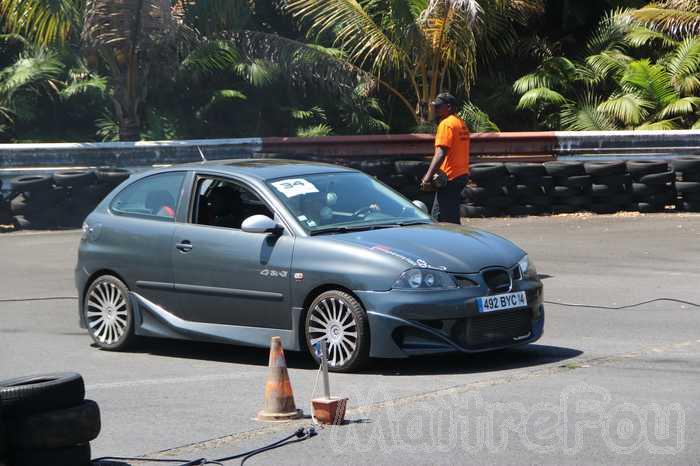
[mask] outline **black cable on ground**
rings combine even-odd
[[[550,301],[544,301],[545,304],[557,305],[567,307],[576,307],[611,310],[619,310],[632,308],[656,302],[664,301],[669,302],[674,302],[700,308],[700,304],[673,298],[668,298],[662,297],[634,304],[614,307],[610,306],[603,306],[580,304],[560,302]]]
[[[317,433],[314,427],[300,428],[290,435],[265,446],[227,457],[211,460],[205,458],[201,458],[194,460],[172,459],[161,459],[141,457],[117,457],[113,456],[103,457],[91,460],[98,465],[102,461],[131,461],[173,463],[179,463],[179,466],[191,466],[214,465],[223,466],[223,463],[234,459],[243,458],[241,465],[248,459],[258,454],[287,445],[300,442],[314,437]]]

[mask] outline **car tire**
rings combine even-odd
[[[463,204],[460,208],[461,215],[464,217],[474,218],[493,217],[499,216],[502,213],[500,209],[471,204]]]
[[[88,186],[96,183],[97,179],[95,172],[91,170],[74,170],[72,171],[60,172],[54,173],[53,178],[54,183],[58,186],[64,186],[78,188]]]
[[[584,166],[586,173],[593,176],[600,177],[619,175],[623,175],[627,172],[627,167],[625,162],[610,161],[612,162],[588,162],[584,164]]]
[[[506,196],[497,196],[495,197],[487,198],[482,201],[482,203],[485,207],[489,207],[493,208],[502,209],[506,208],[512,205],[513,202],[511,198]]]
[[[13,466],[89,466],[91,463],[91,451],[89,443],[62,448],[48,449],[16,450],[14,454],[14,461]]]
[[[369,360],[370,340],[369,324],[366,313],[361,304],[351,294],[338,290],[331,290],[320,294],[311,304],[306,315],[304,328],[306,344],[309,351],[313,358],[319,361],[313,346],[318,340],[324,338],[329,341],[328,352],[328,360],[329,370],[336,372],[352,372],[363,368]]]
[[[677,158],[672,161],[672,166],[674,170],[683,173],[684,177],[688,173],[700,173],[700,156],[687,156]]]
[[[94,401],[84,400],[80,405],[64,409],[48,411],[28,416],[21,417],[12,423],[14,428],[14,446],[18,449],[51,449],[60,448],[87,443],[98,437],[101,427],[99,406]]]
[[[591,212],[598,214],[612,214],[616,213],[622,209],[617,204],[607,203],[601,203],[595,204],[595,203],[590,206]]]
[[[397,173],[407,176],[412,177],[422,177],[427,171],[430,165],[430,163],[426,161],[412,160],[402,160],[394,162],[395,169]]]
[[[512,175],[513,175],[519,179],[524,178],[528,179],[531,178],[538,178],[547,175],[547,173],[543,165],[538,163],[506,163],[505,166],[506,170]]]
[[[134,330],[134,318],[133,311],[129,297],[129,289],[122,281],[111,275],[102,275],[92,282],[85,294],[83,309],[83,316],[91,338],[98,347],[107,350],[119,351],[127,348],[135,341]]]
[[[676,178],[675,172],[671,171],[667,171],[663,172],[650,174],[645,175],[639,178],[639,182],[644,184],[651,185],[663,185],[674,182]]]
[[[49,374],[28,376],[0,381],[0,402],[2,403],[4,415],[12,417],[27,415],[39,412],[68,408],[78,405],[83,401],[85,394],[84,382],[82,376],[76,373],[53,373]]]
[[[500,182],[505,185],[509,179],[509,175],[503,163],[480,163],[472,166],[470,172],[470,177],[478,184],[492,184]]]
[[[127,179],[131,176],[131,172],[127,169],[117,168],[101,168],[96,170],[95,174],[98,181],[111,186],[115,186],[119,184]]]
[[[570,214],[576,213],[578,210],[575,206],[571,206],[563,204],[553,204],[551,208],[552,212],[553,215]]]
[[[587,196],[571,196],[573,197],[562,198],[559,202],[570,206],[579,207],[583,207],[588,206],[591,202],[591,198]]]
[[[629,172],[636,181],[643,176],[651,174],[664,172],[669,170],[668,164],[666,162],[652,161],[626,161],[628,174]]]
[[[52,185],[52,176],[47,176],[34,175],[28,176],[17,177],[11,180],[11,190],[17,192],[37,192],[46,191],[50,189]]]
[[[545,169],[549,175],[556,177],[565,177],[587,175],[582,162],[571,162],[555,161],[553,162],[545,162],[544,165]]]
[[[592,179],[591,175],[576,175],[578,176],[563,177],[555,178],[555,183],[560,186],[564,186],[574,188],[590,188],[592,184]]]
[[[700,212],[700,201],[686,201],[682,203],[682,207],[684,211],[695,212]]]
[[[700,193],[700,183],[696,182],[676,182],[675,184],[677,192],[683,195],[696,193]]]

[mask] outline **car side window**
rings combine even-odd
[[[274,219],[274,214],[260,197],[252,191],[240,185],[223,179],[202,177],[197,181],[192,223],[234,229],[240,229],[244,219],[254,215],[265,215]]]
[[[145,216],[166,220],[174,221],[181,189],[185,176],[185,172],[176,172],[153,175],[138,181],[128,186],[115,196],[109,209],[119,214]]]

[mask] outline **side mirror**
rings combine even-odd
[[[245,219],[241,226],[242,231],[249,233],[278,233],[282,231],[282,226],[275,222],[275,221],[264,215],[255,215]]]
[[[413,204],[414,205],[422,211],[427,214],[429,214],[429,211],[427,206],[426,205],[426,204],[419,200],[416,200],[412,201]]]

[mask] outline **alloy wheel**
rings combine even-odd
[[[343,300],[332,296],[324,299],[317,303],[311,311],[308,327],[309,340],[312,346],[325,339],[328,345],[328,363],[330,367],[341,366],[351,359],[357,351],[358,343],[358,333],[357,323],[354,315],[347,303]]]
[[[86,302],[86,322],[92,335],[98,344],[110,346],[118,342],[129,329],[130,320],[127,297],[123,291],[112,281],[100,280],[91,287]]]

